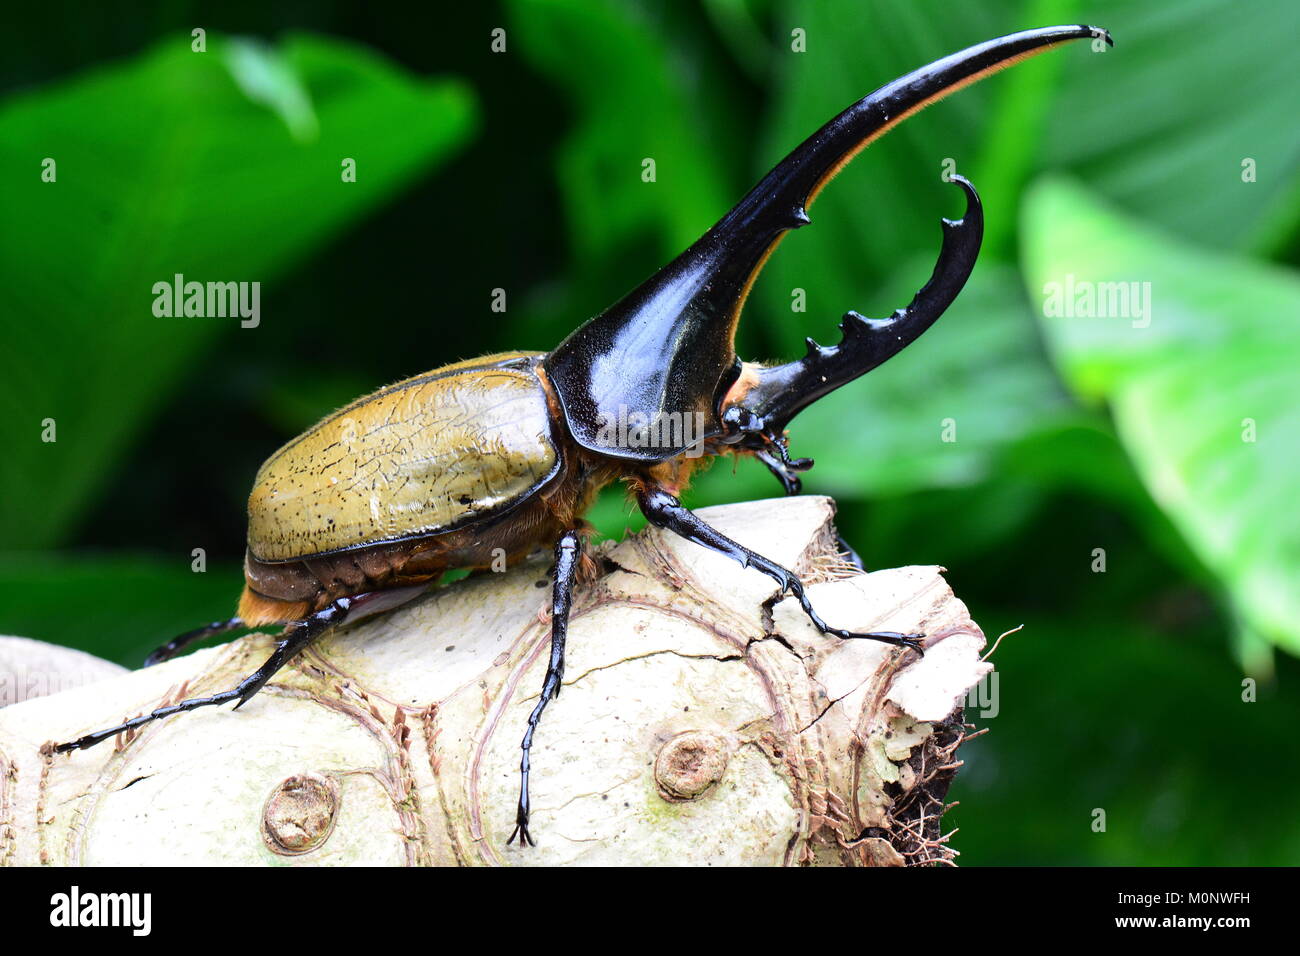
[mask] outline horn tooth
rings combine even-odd
[[[823,351],[823,348],[811,337],[806,337],[805,341],[807,348],[808,354],[817,354]]]
[[[851,310],[846,312],[839,325],[843,334],[842,343],[855,339],[859,339],[865,336],[870,332],[872,325],[872,320],[865,317],[855,311]]]
[[[794,208],[792,215],[793,228],[797,228],[809,224],[811,220],[804,206],[802,204]]]

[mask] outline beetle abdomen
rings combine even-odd
[[[547,483],[560,470],[560,454],[553,439],[546,392],[534,369],[537,363],[533,353],[507,353],[447,366],[384,388],[334,413],[272,455],[258,472],[249,500],[248,544],[250,553],[262,562],[288,561],[444,532],[509,510]]]

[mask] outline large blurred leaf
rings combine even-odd
[[[1043,300],[1049,282],[1084,289],[1105,282],[1150,283],[1149,316],[1077,317],[1055,314],[1042,320],[1062,373],[1082,396],[1109,401],[1120,435],[1151,494],[1186,536],[1191,547],[1229,588],[1249,628],[1300,653],[1300,514],[1294,506],[1300,451],[1300,280],[1291,272],[1190,247],[1103,207],[1079,187],[1052,179],[1035,188],[1027,198],[1024,219],[1026,272],[1031,294]]]
[[[460,83],[416,78],[358,46],[322,38],[292,37],[279,50],[211,37],[207,54],[191,52],[187,36],[168,40],[137,59],[11,99],[0,108],[0,176],[4,178],[7,228],[0,232],[0,285],[6,290],[4,375],[0,379],[0,419],[5,435],[0,463],[0,539],[9,547],[46,547],[62,539],[118,456],[207,340],[227,330],[255,342],[257,329],[240,329],[238,318],[155,318],[152,285],[181,272],[187,280],[268,282],[467,139],[474,122],[473,102]],[[42,420],[57,422],[57,443],[41,442]],[[57,162],[57,182],[41,182],[42,160]],[[356,159],[356,182],[341,181],[343,158]],[[303,353],[324,346],[303,329]],[[262,323],[276,322],[264,293]]]
[[[1295,64],[1295,44],[1300,32],[1300,5],[1292,3],[1239,3],[1232,0],[1192,0],[1170,4],[1131,3],[1126,0],[1095,0],[1067,4],[1077,15],[1112,28],[1117,45],[1093,63],[1072,64],[1050,109],[1041,166],[1066,168],[1117,204],[1198,243],[1224,248],[1259,248],[1293,232],[1300,216],[1300,125],[1293,120],[1300,95],[1300,77]],[[1256,181],[1244,183],[1242,163],[1249,158],[1257,164]]]

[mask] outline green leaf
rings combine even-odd
[[[1228,249],[1267,251],[1300,223],[1300,124],[1291,121],[1300,92],[1293,47],[1300,28],[1300,8],[1289,2],[1236,3],[1231,0],[1191,0],[1174,4],[1137,4],[1122,0],[1070,3],[1077,16],[1112,29],[1116,47],[1068,65],[1044,135],[1040,169],[1065,168],[1119,206],[1199,244]],[[1255,166],[1254,182],[1242,179],[1247,159]]]
[[[689,85],[672,65],[665,40],[640,10],[616,0],[514,0],[511,5],[523,52],[538,67],[563,86],[579,112],[579,122],[559,154],[558,167],[579,258],[600,257],[603,249],[640,230],[659,232],[667,249],[678,251],[697,238],[711,222],[700,223],[701,211],[726,212],[727,196],[709,154],[708,139],[689,100]],[[645,181],[642,164],[649,158],[655,162],[655,180]]]
[[[309,94],[297,72],[282,54],[264,42],[242,38],[232,38],[225,49],[225,61],[232,77],[250,101],[265,105],[280,117],[293,137],[301,142],[312,142],[319,134],[319,123],[311,103]]]
[[[1297,466],[1300,461],[1300,279],[1293,272],[1188,246],[1104,207],[1078,185],[1047,179],[1029,193],[1024,212],[1025,268],[1031,296],[1044,303],[1043,325],[1059,369],[1081,397],[1109,402],[1119,435],[1152,496],[1180,530],[1197,556],[1226,585],[1248,627],[1297,653],[1300,646],[1300,515],[1294,507]],[[1133,283],[1127,311],[1119,293],[1131,287],[1101,283]],[[1087,292],[1097,293],[1089,308]]]
[[[134,435],[162,404],[199,352],[219,334],[241,335],[255,348],[257,328],[240,328],[240,317],[162,318],[154,315],[154,284],[183,273],[187,281],[268,283],[447,156],[469,137],[476,119],[472,99],[461,83],[419,79],[354,44],[299,35],[273,49],[209,37],[210,53],[191,53],[188,37],[171,38],[135,59],[14,97],[0,106],[0,165],[9,227],[0,232],[0,284],[6,291],[6,374],[0,378],[0,415],[4,452],[0,457],[0,539],[9,547],[45,547],[64,539]],[[263,294],[261,323],[275,323],[274,301]],[[343,181],[343,160],[356,160],[356,182]],[[41,441],[46,421],[53,419],[56,442]],[[47,159],[54,163],[55,182],[42,181]],[[319,346],[303,329],[303,352]]]

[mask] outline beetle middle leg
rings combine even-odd
[[[509,846],[518,836],[521,846],[536,846],[529,830],[530,804],[529,792],[530,752],[534,734],[546,705],[559,694],[562,685],[565,645],[572,601],[573,585],[582,555],[581,533],[574,529],[565,532],[556,543],[552,608],[550,657],[540,697],[528,719],[527,729],[521,744],[522,755],[520,767],[521,781],[515,828],[506,842]]]
[[[681,504],[680,499],[661,489],[649,488],[638,491],[638,502],[643,513],[650,523],[675,533],[708,549],[736,560],[743,566],[761,571],[774,579],[787,592],[793,594],[815,627],[823,633],[843,639],[871,639],[924,652],[921,641],[925,635],[885,631],[858,633],[830,626],[817,614],[806,594],[803,584],[793,572],[746,548],[710,526]]]
[[[142,665],[148,667],[171,659],[191,644],[215,635],[246,627],[241,617],[234,617],[227,620],[213,622],[207,625],[182,633],[151,652]]]

